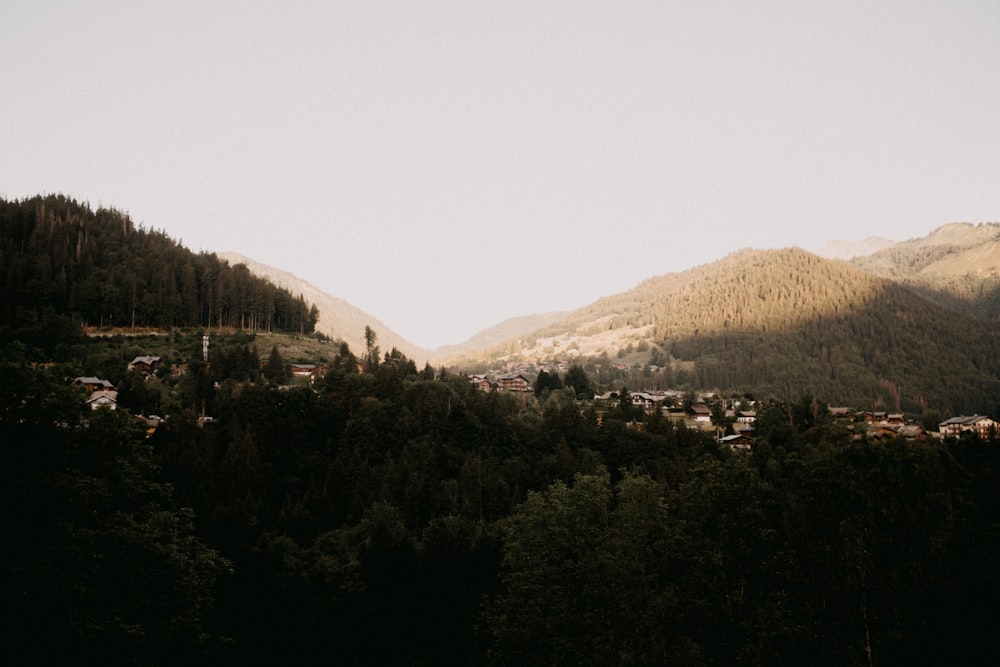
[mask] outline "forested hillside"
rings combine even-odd
[[[161,233],[136,228],[126,215],[54,197],[3,203],[0,369],[0,440],[8,451],[0,482],[9,549],[3,550],[4,656],[14,664],[51,664],[70,656],[85,664],[162,665],[316,664],[321,665],[864,665],[973,664],[991,647],[1000,625],[993,601],[1000,593],[1000,488],[997,438],[882,439],[833,417],[826,405],[861,398],[928,414],[978,410],[998,397],[999,342],[996,325],[948,311],[891,282],[798,250],[737,253],[714,265],[656,279],[569,315],[568,319],[516,343],[524,349],[561,338],[560,352],[587,338],[621,334],[675,386],[759,387],[757,410],[752,451],[737,451],[663,414],[634,407],[627,392],[615,401],[579,400],[569,371],[539,392],[480,392],[462,375],[418,365],[397,349],[382,353],[372,332],[360,359],[346,343],[302,336],[317,320],[305,301],[211,255],[190,253]],[[88,392],[69,379],[94,375],[115,384],[116,407],[88,408]],[[84,324],[93,327],[184,327],[170,335],[71,337]],[[161,364],[149,375],[129,368],[137,355],[157,355]],[[208,363],[201,359],[202,329],[213,328]],[[290,361],[317,364],[308,376],[293,376]],[[262,329],[292,329],[284,342]],[[609,367],[608,355],[580,361]]]
[[[85,409],[85,394],[65,381],[84,370],[75,364],[40,364],[47,356],[17,343],[0,348],[0,440],[7,451],[2,480],[5,535],[11,547],[4,550],[4,655],[11,664],[52,664],[69,655],[82,664],[161,665],[686,665],[690,666],[979,664],[999,632],[999,444],[966,437],[941,441],[858,440],[814,397],[759,404],[753,452],[739,452],[654,412],[638,430],[630,401],[596,408],[559,389],[545,395],[475,391],[464,377],[438,374],[392,352],[360,374],[351,350],[341,345],[325,379],[280,386],[275,358],[263,373],[245,339],[218,340],[211,365],[193,362],[185,373],[122,381],[118,411]],[[122,357],[102,338],[84,343],[120,367]],[[172,415],[152,429],[133,415],[163,408]],[[100,356],[80,355],[98,369]],[[197,335],[177,341],[195,348]]]
[[[603,352],[609,358],[627,345],[646,346],[666,370],[659,373],[668,385],[676,381],[676,368],[691,369],[684,382],[698,388],[751,389],[763,395],[793,396],[809,392],[853,406],[877,405],[919,413],[928,405],[946,412],[995,411],[1000,393],[1000,328],[996,323],[961,315],[923,298],[892,281],[797,249],[765,251],[745,250],[708,265],[647,280],[628,292],[604,298],[521,341],[493,349],[494,358],[538,355],[564,356],[574,348],[587,349],[587,340],[608,340]],[[590,347],[591,356],[601,352]]]
[[[313,330],[318,314],[304,299],[250,274],[245,266],[230,266],[212,254],[191,252],[162,232],[136,226],[127,214],[113,209],[93,209],[60,195],[16,201],[0,201],[0,330],[28,332],[36,342],[45,342],[83,327],[120,327],[166,329],[172,327],[226,328],[250,331],[275,329],[307,333]]]

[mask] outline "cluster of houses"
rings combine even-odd
[[[658,410],[665,416],[677,421],[684,421],[688,427],[704,430],[720,430],[712,421],[712,403],[725,404],[716,394],[702,394],[686,409],[680,407],[684,402],[684,393],[679,391],[657,391],[645,390],[627,394],[631,404],[649,414]],[[856,411],[848,407],[829,407],[833,419],[850,425],[856,439],[878,440],[901,437],[911,440],[925,439],[929,435],[923,427],[906,419],[904,414],[881,411]],[[722,411],[727,421],[733,424],[735,433],[718,436],[718,441],[738,449],[750,449],[753,443],[756,411],[752,409],[738,409],[733,403]],[[965,432],[972,432],[985,440],[1000,433],[1000,423],[984,415],[954,417],[940,423],[938,433],[930,435],[939,437],[958,436]],[[497,376],[493,381],[485,373],[466,376],[470,383],[480,391],[503,391],[526,392],[532,391],[532,384],[523,373],[516,372]],[[594,396],[595,402],[619,401],[621,397],[618,392],[608,391]]]
[[[631,404],[649,414],[657,410],[670,419],[685,422],[689,427],[706,430],[718,430],[718,426],[712,423],[713,405],[726,405],[716,394],[703,394],[683,409],[684,393],[677,391],[655,391],[645,390],[627,394]],[[856,433],[855,438],[880,439],[902,437],[913,440],[924,439],[928,435],[922,427],[906,420],[904,414],[881,411],[858,411],[845,407],[830,407],[829,411],[835,420],[851,424],[865,424],[864,434]],[[718,441],[738,449],[752,448],[756,413],[755,409],[738,409],[734,402],[722,411],[727,421],[733,424],[735,433],[718,436]],[[953,417],[940,423],[937,436],[957,436],[970,431],[985,440],[1000,434],[1000,423],[987,416],[978,415]],[[466,376],[475,389],[482,391],[533,392],[533,385],[523,373],[515,372],[499,375],[492,381],[486,373]],[[117,408],[117,389],[108,381],[90,375],[74,378],[73,383],[89,391],[87,403],[93,410],[103,407],[113,410]],[[127,366],[128,371],[148,377],[155,373],[161,361],[159,356],[136,356]],[[290,368],[292,375],[313,379],[325,377],[329,368],[325,364],[293,363]],[[593,395],[595,402],[619,401],[621,397],[616,391]]]

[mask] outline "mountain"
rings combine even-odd
[[[990,320],[1000,319],[1000,223],[951,223],[937,229],[927,236],[896,244],[865,257],[854,258],[851,263],[858,268],[876,275],[892,279],[924,297],[957,311]]]
[[[895,241],[883,237],[871,236],[860,241],[831,240],[814,253],[820,256],[829,259],[849,260],[858,257],[868,256],[888,247],[895,245]]]
[[[379,320],[344,300],[329,294],[289,272],[269,266],[233,252],[223,252],[216,255],[232,265],[244,265],[254,274],[260,276],[316,305],[319,312],[315,330],[332,338],[344,340],[357,355],[365,350],[365,327],[370,326],[377,336],[377,344],[384,353],[395,348],[421,365],[430,358],[430,353],[408,342]]]
[[[791,398],[808,392],[833,402],[855,405],[876,405],[918,413],[929,405],[947,411],[995,410],[1000,396],[1000,330],[995,324],[955,313],[886,278],[878,277],[841,261],[828,260],[799,249],[739,251],[713,263],[682,272],[652,278],[626,292],[603,298],[528,336],[507,342],[463,361],[504,365],[541,361],[577,361],[599,376],[610,365],[639,365],[643,373],[633,381],[729,391],[747,389],[763,395],[776,394]]]
[[[543,361],[580,363],[604,386],[716,389],[794,398],[809,393],[832,402],[919,412],[931,406],[948,413],[1000,412],[1000,223],[945,225],[926,237],[897,244],[847,262],[825,259],[800,249],[744,250],[688,271],[654,277],[629,290],[568,313],[513,318],[459,346],[444,349],[452,366],[498,368]],[[0,337],[53,347],[81,326],[144,328],[206,327],[263,332],[273,328],[302,333],[317,329],[362,351],[364,326],[375,328],[381,350],[396,348],[418,363],[432,354],[411,345],[374,318],[290,274],[236,255],[194,254],[160,232],[143,229],[115,209],[92,210],[65,197],[38,197],[18,202],[0,201]]]

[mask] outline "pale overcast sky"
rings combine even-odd
[[[828,239],[857,240],[874,234],[904,241],[952,221],[1000,221],[1000,2],[711,2],[544,2],[329,2],[50,2],[6,0],[0,8],[0,196],[10,199],[52,192],[127,211],[140,224],[164,231],[196,252],[232,250],[292,272],[376,316],[409,340],[426,348],[458,341],[509,316],[578,307],[656,275],[710,262],[744,246],[819,248]]]

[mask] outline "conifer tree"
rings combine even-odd
[[[277,384],[285,384],[287,381],[287,375],[283,359],[277,347],[273,346],[268,359],[267,365],[264,370],[265,377],[271,382]]]

